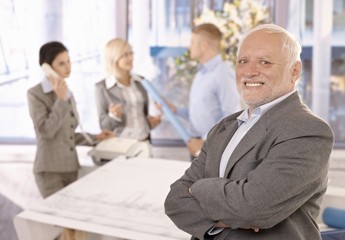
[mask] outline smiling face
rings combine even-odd
[[[294,90],[296,80],[300,77],[301,65],[299,61],[295,62],[292,66],[288,60],[287,53],[283,50],[284,36],[283,34],[273,33],[268,33],[263,30],[259,30],[252,33],[245,38],[238,53],[236,68],[236,76],[237,86],[243,101],[248,105],[250,111],[257,107],[274,100]]]
[[[69,77],[70,75],[71,69],[71,65],[69,55],[67,51],[64,51],[57,55],[52,62],[51,66],[60,77],[65,78]]]

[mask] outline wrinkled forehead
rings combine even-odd
[[[264,30],[260,30],[253,32],[245,37],[243,40],[239,50],[239,56],[245,53],[245,54],[258,51],[270,53],[282,53],[283,49],[283,34],[279,33],[268,32]]]

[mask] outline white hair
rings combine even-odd
[[[283,37],[283,43],[282,47],[283,51],[286,55],[289,66],[292,67],[295,62],[300,61],[301,61],[300,55],[302,50],[301,47],[300,43],[295,36],[283,28],[277,25],[273,24],[264,24],[255,27],[243,35],[238,45],[237,56],[241,48],[243,42],[248,36],[257,31],[262,30],[267,33],[274,34],[281,34]]]

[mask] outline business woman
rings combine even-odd
[[[131,138],[139,140],[150,140],[150,130],[158,125],[161,120],[161,116],[150,116],[148,112],[149,99],[147,93],[141,83],[142,77],[131,73],[133,66],[133,53],[132,48],[129,43],[121,39],[118,38],[110,40],[106,45],[105,50],[105,63],[108,76],[104,79],[96,84],[95,90],[99,121],[101,129],[110,129],[119,137]]]
[[[28,90],[27,93],[30,115],[32,119],[37,139],[37,148],[33,171],[38,188],[43,198],[47,197],[75,181],[78,177],[79,164],[76,149],[76,145],[95,145],[98,141],[114,136],[112,132],[108,130],[103,130],[99,135],[75,133],[75,130],[79,123],[78,114],[75,100],[66,83],[65,78],[69,77],[71,70],[71,64],[67,48],[61,42],[47,42],[40,48],[39,55],[39,63],[46,71],[48,68],[48,75],[39,83]]]

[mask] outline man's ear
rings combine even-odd
[[[201,48],[204,52],[209,46],[209,42],[208,39],[204,36],[200,35],[199,37],[200,37],[199,39]]]
[[[302,70],[302,65],[301,61],[296,61],[293,65],[291,71],[292,82],[293,81],[295,82],[300,78]]]

